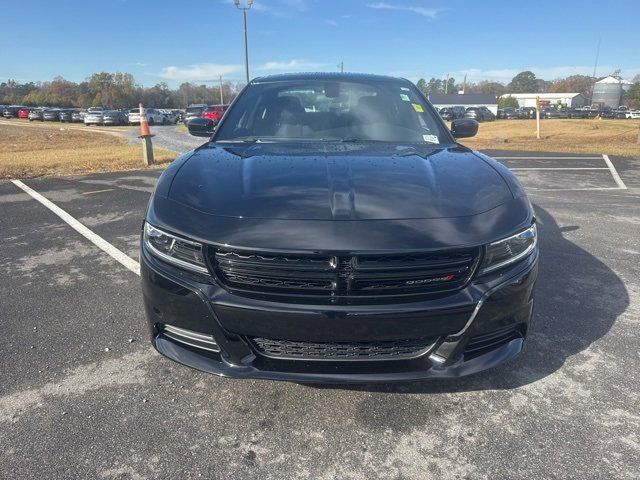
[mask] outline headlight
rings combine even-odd
[[[516,262],[526,257],[535,249],[537,242],[537,230],[535,224],[530,227],[512,236],[490,244],[486,246],[484,258],[480,268],[480,274],[487,273]]]
[[[185,269],[200,273],[209,274],[204,258],[203,245],[200,243],[184,239],[165,232],[145,222],[143,238],[144,238],[144,244],[151,254],[167,262]]]

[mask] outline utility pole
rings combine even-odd
[[[224,104],[223,93],[223,88],[222,75],[219,75],[220,91],[220,103],[223,104]]]
[[[593,74],[593,84],[592,86],[590,100],[589,105],[590,107],[593,103],[593,95],[595,87],[596,77],[597,64],[598,64],[600,48],[601,44],[601,37],[599,37],[597,47],[595,60]]]
[[[246,83],[249,84],[249,77],[248,54],[247,27],[246,13],[252,6],[254,0],[246,0],[246,6],[240,6],[240,0],[234,0],[235,6],[240,10],[242,10],[243,18],[243,37],[244,45],[245,67],[245,75]]]
[[[338,66],[340,69],[340,73],[344,73],[344,63],[342,60]]]
[[[445,90],[445,96],[448,92],[448,86],[449,74],[446,75]]]
[[[536,136],[539,141],[540,138],[540,98],[538,95],[536,98]]]

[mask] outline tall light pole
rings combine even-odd
[[[249,83],[248,53],[247,32],[246,14],[247,10],[251,9],[254,0],[246,0],[246,6],[241,6],[240,0],[234,0],[235,6],[240,10],[242,10],[243,16],[243,33],[244,43],[245,65],[245,73],[246,83]]]

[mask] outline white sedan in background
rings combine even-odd
[[[640,110],[634,110],[632,111],[627,111],[625,115],[626,118],[629,119],[640,119]]]
[[[158,110],[153,108],[146,108],[145,110],[147,121],[149,125],[160,124],[166,124],[167,120],[166,116]],[[139,108],[129,110],[128,116],[130,124],[140,124],[140,113]]]

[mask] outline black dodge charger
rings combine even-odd
[[[154,347],[162,354],[184,365],[223,376],[314,382],[383,382],[460,376],[488,369],[517,355],[523,347],[532,314],[532,295],[537,273],[538,250],[534,211],[519,182],[505,166],[456,142],[456,138],[474,136],[479,126],[473,119],[454,120],[450,131],[423,94],[408,80],[370,75],[342,74],[294,74],[256,78],[242,91],[216,127],[205,118],[190,120],[189,132],[211,140],[173,162],[161,176],[148,206],[141,238],[141,273],[145,307]]]

